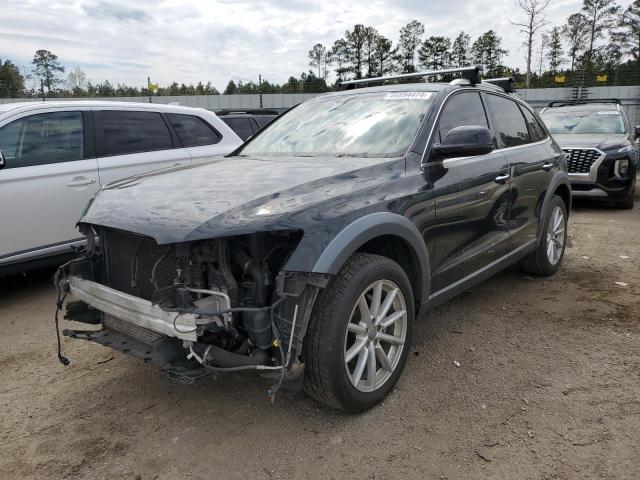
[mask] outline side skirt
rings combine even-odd
[[[525,257],[536,249],[536,239],[531,239],[530,241],[505,255],[479,270],[467,276],[429,296],[428,300],[422,304],[420,310],[423,311],[433,308],[445,302],[463,292],[473,286],[489,278]]]

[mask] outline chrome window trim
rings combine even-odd
[[[511,150],[519,149],[523,147],[528,147],[532,146],[541,145],[546,142],[550,142],[550,138],[546,138],[537,142],[510,147],[506,147],[501,149],[496,149],[486,155],[489,155],[495,152],[500,152],[500,153]],[[480,160],[479,156],[473,156],[469,157],[455,157],[441,160],[437,160],[432,162],[428,162],[428,164],[436,164],[441,163],[444,165],[467,159],[476,159]]]
[[[568,173],[569,179],[574,180],[585,182],[589,182],[596,183],[597,179],[597,171],[599,167],[602,163],[606,156],[606,154],[601,150],[597,148],[593,147],[582,147],[562,146],[563,153],[566,153],[565,150],[593,150],[599,153],[601,155],[592,163],[589,173]]]

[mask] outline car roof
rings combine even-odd
[[[0,104],[0,115],[9,112],[24,111],[33,110],[41,108],[61,108],[77,106],[92,107],[103,107],[127,109],[134,109],[138,110],[143,109],[155,111],[181,113],[193,112],[194,109],[205,110],[200,108],[156,103],[132,102],[103,101],[87,100],[69,100],[63,101],[54,100],[45,102],[41,101],[17,102],[4,104]]]

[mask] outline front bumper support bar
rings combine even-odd
[[[197,327],[196,323],[197,315],[190,313],[182,313],[166,311],[147,300],[130,295],[92,281],[73,276],[66,279],[71,295],[105,314],[161,334],[189,341],[197,341]]]

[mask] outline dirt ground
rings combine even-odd
[[[360,416],[347,416],[328,409],[298,393],[283,393],[272,406],[265,395],[270,381],[252,374],[234,374],[193,385],[178,384],[140,361],[91,343],[64,338],[64,349],[72,364],[65,368],[55,358],[53,321],[54,291],[47,271],[0,280],[0,475],[1,479],[56,478],[119,479],[334,478],[509,479],[640,478],[640,209],[625,211],[585,204],[576,206],[570,222],[570,243],[561,272],[551,279],[529,278],[512,268],[445,305],[422,316],[417,324],[414,348],[398,386],[382,405]]]

